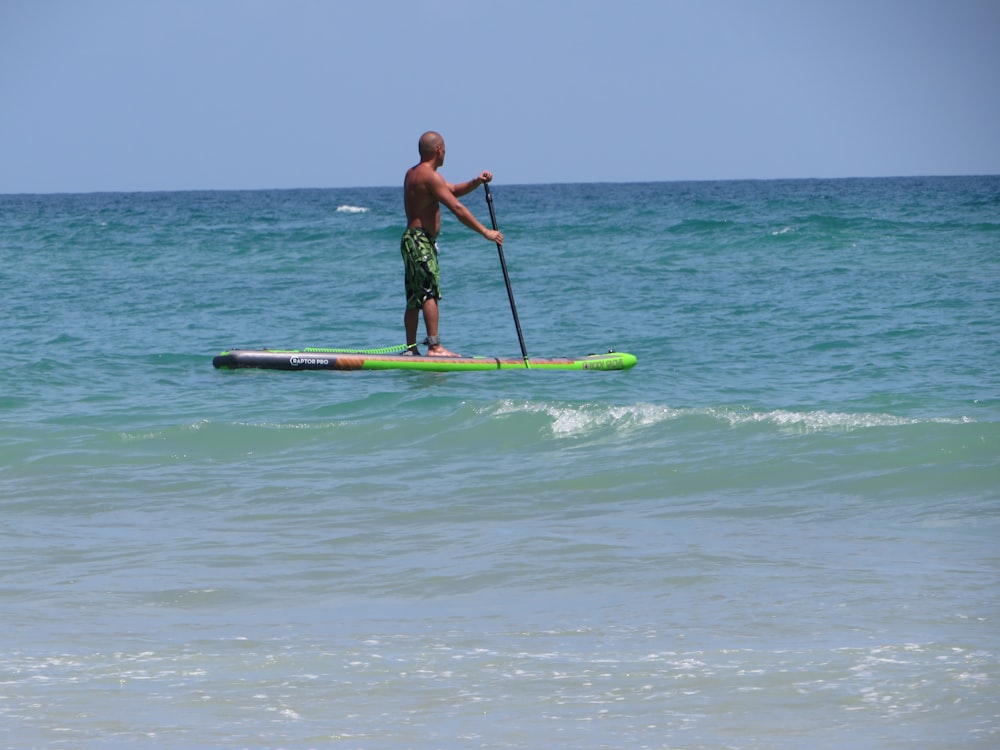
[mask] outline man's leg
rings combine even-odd
[[[427,335],[430,341],[438,340],[437,344],[429,345],[427,353],[430,356],[460,356],[444,348],[439,342],[438,335],[439,307],[436,299],[431,298],[425,301],[423,308],[423,314]]]
[[[420,308],[407,308],[404,314],[404,322],[406,337],[406,343],[409,348],[405,353],[412,354],[420,354],[416,344],[417,336],[417,332],[420,313]]]

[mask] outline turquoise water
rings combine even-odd
[[[1000,177],[492,187],[528,355],[575,356],[615,348],[640,358],[631,372],[366,373],[215,371],[210,358],[228,347],[387,346],[403,343],[399,188],[197,193],[0,196],[0,277],[6,321],[0,332],[6,363],[0,381],[0,747],[686,748],[993,748],[1000,739],[1000,386]],[[442,342],[463,354],[518,356],[519,346],[495,248],[446,217],[442,237]],[[480,191],[463,200],[483,220],[489,216]]]

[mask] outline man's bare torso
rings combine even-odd
[[[429,163],[421,163],[407,170],[404,181],[404,204],[408,228],[421,228],[434,239],[439,234],[441,221],[440,206],[434,192],[435,181],[442,179]]]

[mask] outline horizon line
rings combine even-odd
[[[863,175],[832,177],[775,177],[757,178],[753,177],[708,179],[704,178],[688,179],[628,180],[612,180],[498,183],[505,187],[528,187],[582,185],[635,185],[707,183],[825,181],[920,179],[944,179],[1000,177],[1000,174],[986,173],[972,173],[966,174],[954,173],[928,174]],[[37,196],[161,194],[168,193],[253,192],[274,192],[403,189],[401,185],[356,185],[352,186],[249,187],[231,188],[224,187],[202,188],[102,189],[75,191],[58,190],[48,191],[7,192],[0,191],[0,197]]]

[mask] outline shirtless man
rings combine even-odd
[[[445,162],[445,144],[441,135],[432,131],[423,134],[419,141],[420,162],[406,172],[404,183],[404,203],[407,221],[407,228],[401,240],[401,253],[404,259],[407,302],[404,317],[407,346],[406,354],[420,355],[416,342],[419,317],[422,310],[427,336],[428,356],[459,356],[441,346],[438,331],[440,289],[436,240],[440,230],[440,204],[444,204],[460,221],[492,242],[503,244],[502,232],[485,228],[457,199],[471,192],[482,184],[492,180],[492,174],[486,170],[470,181],[454,185],[447,182],[437,171]]]

